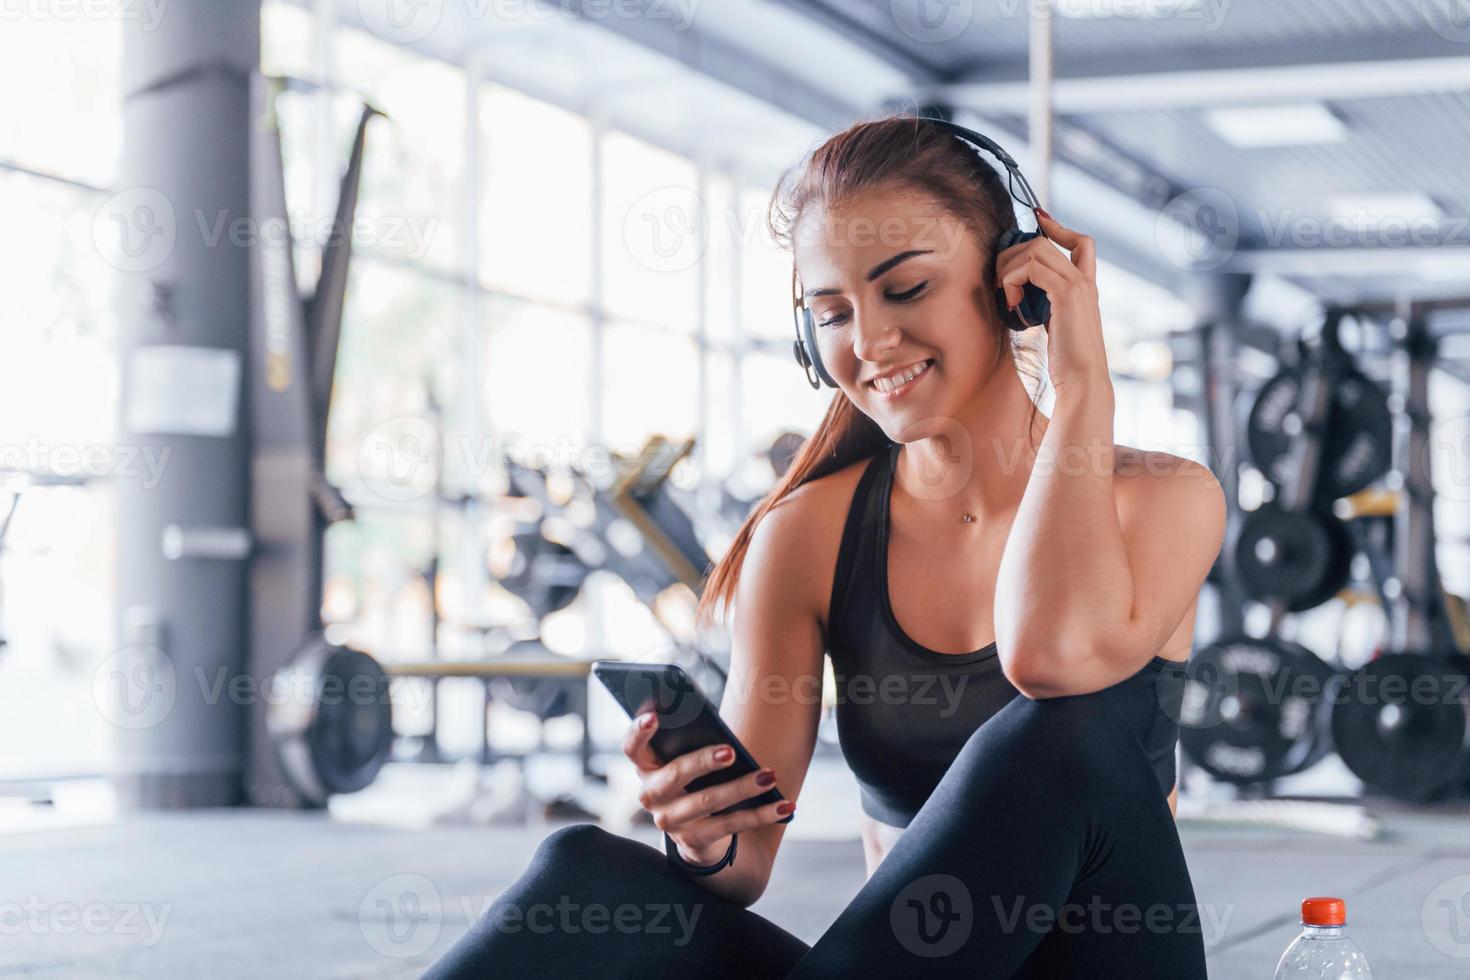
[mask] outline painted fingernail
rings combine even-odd
[[[723,762],[729,762],[733,757],[733,750],[728,747],[721,747],[714,753],[716,761]]]
[[[1046,217],[1053,220],[1051,215],[1045,209],[1038,206],[1036,209],[1037,213]]]
[[[639,717],[639,723],[640,727],[645,730],[650,728],[653,726],[655,719],[653,713],[647,713]]]
[[[756,780],[757,785],[764,787],[768,787],[774,784],[776,780],[774,772],[768,769],[762,771],[757,775]]]
[[[780,803],[776,808],[777,815],[784,816],[790,815],[794,811],[795,803],[791,801],[787,801]]]

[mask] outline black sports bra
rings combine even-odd
[[[828,613],[827,652],[832,661],[838,698],[836,716],[840,747],[859,784],[863,811],[882,823],[905,828],[927,799],[973,731],[1020,693],[1002,672],[995,642],[965,654],[946,654],[923,647],[904,632],[892,611],[887,578],[890,499],[899,443],[872,458],[857,485],[844,526]],[[1172,791],[1176,776],[1177,717],[1184,690],[1185,665],[1157,656],[1138,673],[1103,692],[1116,700],[1146,749],[1165,795]]]

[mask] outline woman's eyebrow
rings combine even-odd
[[[890,269],[909,258],[919,255],[929,254],[933,250],[909,250],[897,254],[875,265],[866,275],[866,280],[870,282],[874,280]],[[841,290],[829,287],[818,287],[804,291],[803,298],[839,294]]]

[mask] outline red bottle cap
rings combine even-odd
[[[1302,901],[1302,922],[1307,925],[1318,926],[1340,926],[1345,924],[1345,903],[1342,899],[1333,897],[1311,897]]]

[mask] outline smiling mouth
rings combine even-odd
[[[926,374],[933,367],[934,359],[926,359],[896,378],[877,379],[867,382],[868,386],[880,394],[887,395],[895,394],[906,390]],[[900,378],[907,378],[907,380],[897,380]]]

